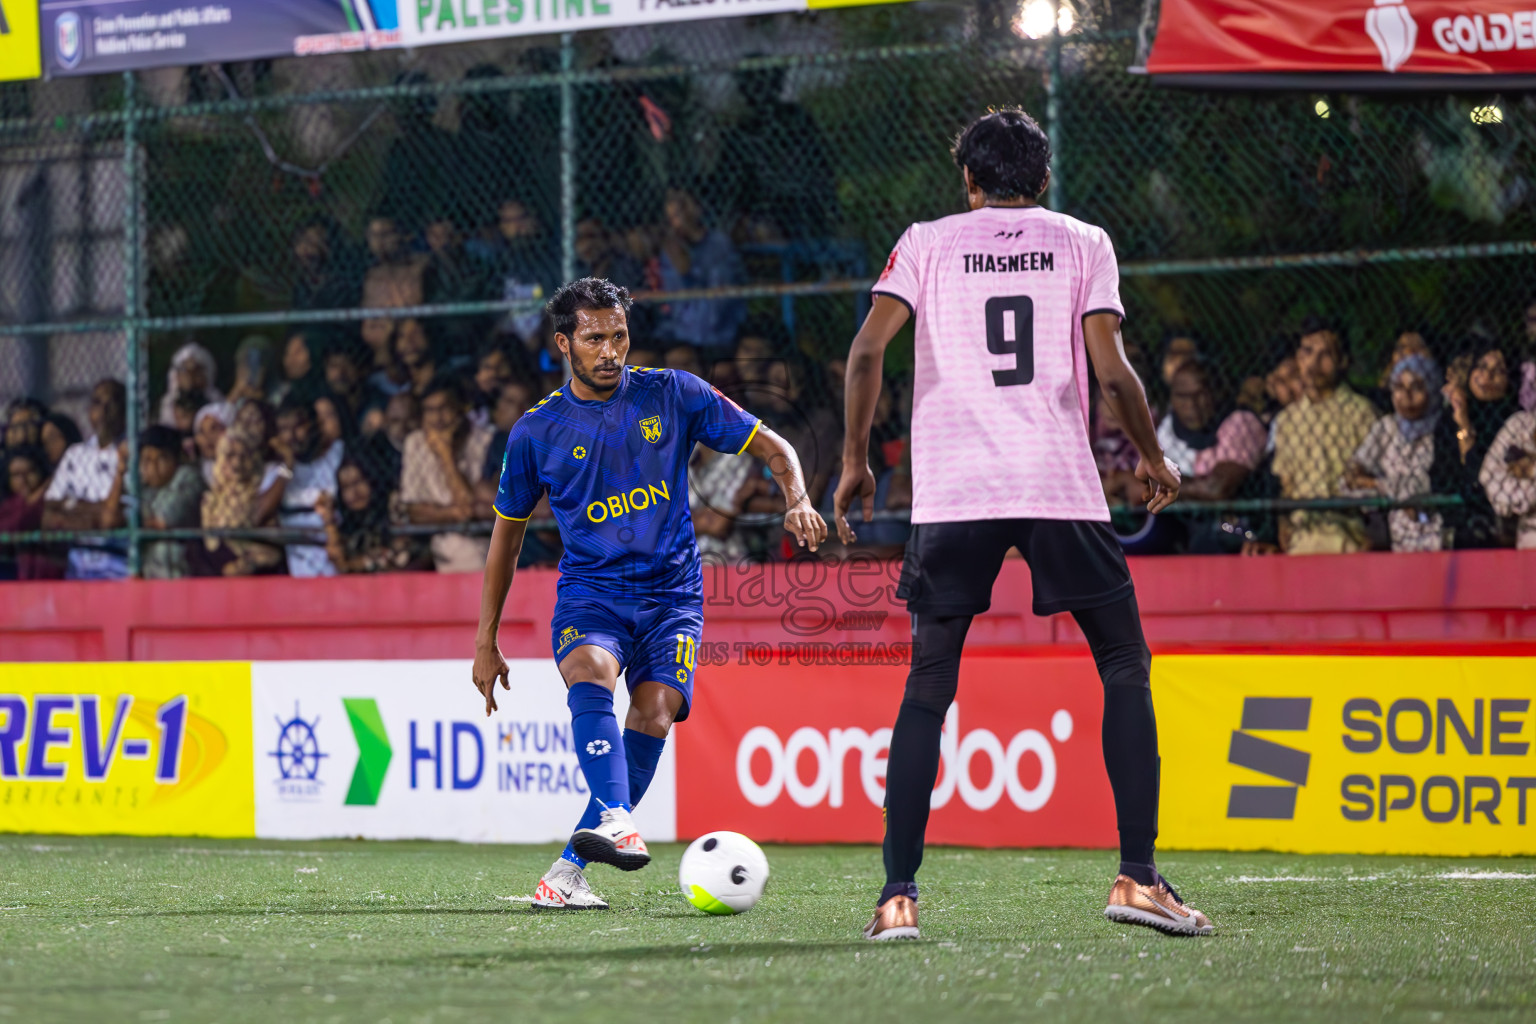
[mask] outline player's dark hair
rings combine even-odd
[[[1045,188],[1052,154],[1050,142],[1045,132],[1029,114],[1016,106],[992,111],[974,121],[961,132],[954,143],[953,154],[956,165],[969,171],[973,184],[989,197],[1001,200],[1038,197]]]
[[[588,277],[570,282],[559,289],[546,304],[545,310],[552,320],[555,332],[571,338],[576,328],[577,314],[581,310],[593,311],[620,308],[627,316],[633,301],[628,289],[605,279]]]

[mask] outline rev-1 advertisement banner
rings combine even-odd
[[[1529,0],[1162,0],[1157,36],[1146,66],[1152,74],[1343,72],[1524,75],[1536,71],[1536,5]]]
[[[1536,667],[1532,659],[1491,657],[1162,656],[1153,661],[1153,682],[1162,753],[1161,845],[1167,848],[1460,856],[1536,854]]]
[[[567,840],[589,799],[573,747],[565,687],[552,660],[510,660],[510,690],[497,690],[499,711],[489,718],[471,682],[469,661],[255,663],[251,671],[256,830],[258,837],[293,839],[348,837],[532,843]],[[646,838],[662,842],[676,838],[674,741],[669,742],[651,787],[635,816]],[[628,708],[622,683],[615,704],[621,722]]]
[[[44,72],[49,76],[94,74],[135,69],[256,59],[299,54],[340,52],[399,45],[395,0],[41,0],[41,30]]]

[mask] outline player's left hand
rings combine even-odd
[[[842,474],[835,492],[834,505],[834,518],[842,544],[852,544],[856,539],[856,534],[848,520],[848,514],[856,498],[861,502],[864,522],[872,522],[876,481],[866,461],[850,465],[845,461]]]
[[[1180,472],[1176,465],[1164,459],[1153,465],[1143,458],[1139,460],[1134,476],[1144,484],[1144,499],[1148,512],[1155,514],[1161,512],[1176,501],[1182,483]]]
[[[784,528],[795,537],[801,547],[808,547],[810,551],[815,552],[827,536],[827,525],[820,515],[814,509],[807,498],[803,497],[785,513]]]

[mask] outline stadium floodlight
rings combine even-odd
[[[1074,12],[1070,4],[1057,0],[1022,0],[1012,26],[1016,34],[1036,40],[1052,33],[1053,16],[1057,30],[1063,35],[1071,32],[1076,24]]]

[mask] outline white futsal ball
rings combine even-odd
[[[752,908],[762,895],[769,873],[767,859],[760,847],[747,837],[735,832],[721,831],[709,833],[694,840],[682,856],[679,871],[680,888],[685,898],[697,908],[709,914],[726,915],[743,913]]]

